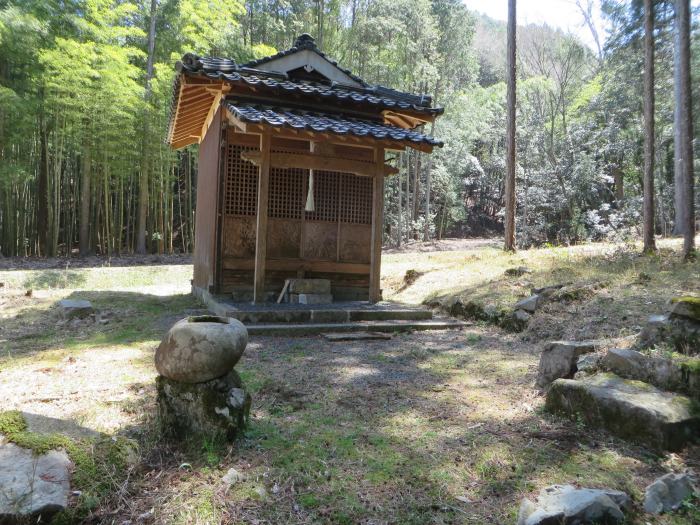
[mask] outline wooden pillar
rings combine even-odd
[[[380,281],[382,240],[383,234],[384,190],[384,147],[377,147],[375,150],[375,164],[376,168],[373,180],[372,217],[371,252],[369,295],[369,302],[375,303],[381,300],[381,285]]]
[[[260,142],[261,148],[261,160],[259,170],[257,205],[256,242],[254,276],[254,303],[261,303],[265,301],[265,285],[266,247],[267,235],[268,213],[269,180],[270,164],[270,153],[271,135],[269,131],[265,131],[261,136]]]

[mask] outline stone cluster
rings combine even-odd
[[[248,336],[245,326],[239,321],[231,318],[212,316],[199,316],[184,319],[175,324],[168,332],[158,348],[155,358],[156,367],[160,375],[157,379],[157,386],[160,422],[165,433],[182,438],[192,435],[218,436],[231,440],[244,427],[249,414],[251,399],[243,387],[240,377],[234,368],[246,348]]]
[[[622,438],[641,443],[659,450],[678,451],[700,436],[700,415],[695,407],[700,400],[700,347],[696,342],[700,331],[700,299],[692,297],[680,297],[671,301],[668,314],[652,321],[636,340],[627,341],[634,348],[615,348],[621,341],[550,342],[545,347],[540,360],[537,386],[547,391],[546,408],[550,411],[581,420],[592,426],[603,428]],[[661,342],[670,342],[681,352],[675,353],[660,352],[650,348]]]
[[[554,485],[543,488],[534,501],[524,497],[521,503],[518,515],[517,525],[583,524],[594,523],[625,523],[625,514],[631,510],[633,505],[630,496],[624,492],[607,488],[581,488],[570,485]],[[698,494],[695,484],[695,478],[687,473],[668,473],[658,478],[646,487],[644,499],[642,503],[643,511],[653,515],[677,511],[683,503]]]

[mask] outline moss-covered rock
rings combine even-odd
[[[647,382],[661,389],[685,394],[694,399],[700,401],[700,359],[687,357],[679,354],[666,355],[655,352],[650,355],[630,349],[612,349],[607,352],[602,361],[602,366],[607,370],[625,378]]]
[[[670,345],[677,353],[691,355],[700,353],[700,321],[695,321],[689,318],[672,314],[650,316],[640,335],[636,345],[637,349],[642,350],[664,345]]]
[[[6,440],[39,455],[55,450],[65,450],[75,467],[71,482],[73,489],[79,491],[80,495],[74,506],[58,514],[51,523],[65,524],[77,522],[102,500],[114,491],[115,487],[125,479],[129,470],[139,461],[139,448],[136,442],[123,436],[110,436],[101,434],[94,438],[73,439],[62,434],[43,434],[30,431],[24,416],[18,411],[0,412],[0,432]]]
[[[673,316],[684,317],[695,321],[700,322],[700,297],[688,296],[684,296],[680,297],[676,297],[671,300],[671,313]]]
[[[551,300],[555,301],[564,302],[578,301],[591,298],[595,295],[597,291],[605,288],[610,284],[606,282],[597,282],[593,283],[584,284],[578,283],[564,286],[551,294]]]
[[[613,374],[598,374],[581,380],[559,379],[553,382],[547,396],[546,407],[548,411],[581,420],[590,425],[605,429],[623,438],[646,445],[659,450],[680,450],[687,443],[696,439],[700,430],[700,419],[695,403],[689,398],[681,395],[661,391],[643,382],[623,379]]]

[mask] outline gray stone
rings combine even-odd
[[[680,474],[670,473],[656,479],[653,483],[646,487],[644,503],[643,505],[646,512],[653,514],[659,514],[676,510],[679,508],[682,502],[694,494],[696,490],[690,477],[686,474]]]
[[[173,380],[188,383],[202,382],[226,375],[236,364],[245,350],[248,340],[248,334],[244,325],[239,321],[231,318],[211,316],[199,316],[183,319],[172,326],[156,351],[155,360],[156,368],[161,375]]]
[[[548,411],[565,415],[577,419],[581,419],[589,425],[605,429],[619,437],[640,443],[658,450],[676,451],[681,449],[689,442],[695,439],[700,428],[700,419],[696,414],[692,400],[686,396],[662,391],[650,385],[637,381],[627,380],[610,373],[603,373],[577,380],[557,379],[552,383],[547,395],[545,407]]]
[[[623,492],[609,489],[591,489],[585,488],[579,489],[569,485],[553,485],[542,490],[534,503],[527,498],[522,501],[517,521],[518,525],[551,525],[555,524],[572,525],[603,522],[608,523],[621,523],[624,519],[624,511],[630,507],[631,501],[628,495]]]
[[[16,523],[31,518],[33,522],[48,522],[53,514],[67,508],[70,491],[70,471],[72,464],[65,452],[54,450],[38,456],[31,451],[10,443],[0,444],[0,523]]]
[[[532,271],[528,268],[524,266],[518,266],[520,267],[509,268],[504,271],[505,275],[510,276],[519,277],[526,274],[532,273]]]
[[[579,356],[576,363],[576,367],[577,371],[574,377],[578,378],[579,376],[590,375],[594,373],[599,369],[602,357],[600,354],[594,353],[590,353]]]
[[[237,483],[244,480],[245,476],[232,467],[222,478],[222,480],[228,487]]]
[[[696,353],[700,351],[700,322],[685,317],[666,314],[664,315],[653,315],[649,317],[646,326],[642,329],[635,347],[639,349],[651,348],[662,343],[668,343],[681,353]]]
[[[63,299],[58,302],[59,311],[62,317],[67,320],[84,318],[88,317],[94,313],[94,309],[90,301],[84,300]]]
[[[331,294],[331,282],[327,279],[290,279],[288,289],[288,293],[293,294]]]
[[[523,310],[529,313],[534,313],[536,310],[541,299],[539,295],[533,295],[533,296],[523,299],[517,302],[514,307],[514,310]]]
[[[541,388],[545,388],[553,381],[559,378],[568,378],[573,377],[577,370],[576,365],[579,357],[584,354],[594,352],[601,344],[596,341],[583,341],[579,342],[569,341],[554,341],[547,343],[542,353],[539,364],[538,376],[536,384]]]
[[[517,310],[513,313],[514,319],[518,322],[527,324],[526,323],[530,320],[531,316],[527,311],[518,309],[520,310]]]
[[[677,317],[687,318],[700,323],[700,298],[689,296],[677,297],[671,300],[671,305],[670,312],[672,316]]]
[[[531,291],[533,295],[539,295],[545,298],[549,297],[558,290],[564,287],[566,284],[558,284],[537,288],[533,288]]]
[[[226,376],[202,383],[183,383],[159,375],[156,380],[160,421],[164,432],[185,440],[193,435],[210,437],[219,436],[231,440],[246,426],[250,410],[251,398],[243,388],[240,378],[235,370],[231,370]]]
[[[658,355],[649,355],[630,349],[610,349],[603,359],[602,364],[604,368],[622,377],[646,382],[665,390],[684,393],[700,400],[700,371],[697,366],[692,366],[696,359],[680,360]]]
[[[310,305],[319,304],[329,304],[333,302],[333,297],[330,293],[326,294],[304,293],[300,293],[298,294],[291,294],[290,297],[291,302],[294,303]]]

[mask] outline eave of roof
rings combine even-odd
[[[338,84],[324,84],[308,81],[290,80],[273,73],[255,70],[241,70],[228,73],[221,71],[212,72],[198,71],[193,71],[187,68],[182,69],[190,74],[198,75],[215,80],[224,80],[230,83],[258,87],[263,87],[276,93],[292,93],[311,96],[316,96],[329,100],[345,101],[360,104],[366,104],[383,109],[398,111],[406,111],[435,116],[442,114],[444,109],[427,106],[405,97],[396,96],[392,97],[383,95],[382,90],[389,89],[378,86],[360,89]]]
[[[444,143],[426,134],[371,120],[349,117],[338,114],[323,113],[241,102],[234,100],[226,100],[224,104],[227,110],[238,120],[245,123],[261,124],[275,128],[286,128],[321,133],[328,133],[338,135],[351,135],[356,137],[373,139],[379,141],[387,140],[404,144],[410,147],[420,145],[441,147]]]

